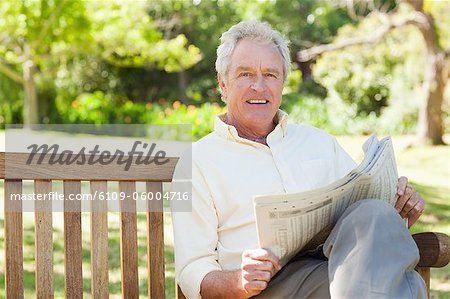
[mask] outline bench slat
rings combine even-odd
[[[36,290],[37,298],[53,298],[54,294],[53,277],[53,252],[52,229],[52,202],[49,200],[37,200],[35,203],[35,245],[36,267]],[[52,190],[51,180],[36,180],[34,185],[36,194],[49,194]]]
[[[78,299],[83,297],[82,264],[82,245],[81,222],[81,201],[75,200],[69,200],[69,195],[81,194],[81,181],[64,181],[63,183],[65,200],[64,201],[64,253],[65,275],[65,287],[66,297],[74,298]]]
[[[164,233],[163,210],[163,200],[155,200],[156,196],[153,196],[153,200],[148,200],[147,225],[147,235],[148,243],[147,247],[148,265],[148,281],[149,291],[148,289],[149,298],[164,298],[165,296],[164,249]],[[146,182],[146,189],[147,193],[152,192],[154,194],[158,193],[162,194],[162,182]]]
[[[23,287],[23,234],[22,213],[20,212],[22,208],[22,202],[19,200],[9,200],[11,194],[22,194],[22,180],[5,180],[4,188],[5,210],[5,255],[6,269],[5,276],[6,298],[24,298]]]
[[[98,196],[102,192],[104,196],[107,191],[107,181],[92,181],[90,184],[90,191],[93,196],[97,191],[97,197],[91,201],[91,260],[92,282],[92,297],[96,299],[99,298],[109,298],[108,267],[108,234],[107,211],[107,200],[100,200]]]
[[[161,165],[151,164],[136,164],[134,159],[129,169],[125,169],[125,164],[119,165],[115,162],[107,163],[105,166],[98,163],[92,164],[86,163],[82,165],[75,163],[69,165],[56,163],[56,164],[49,163],[51,153],[44,156],[40,164],[35,164],[39,160],[40,154],[33,157],[28,153],[6,153],[0,152],[0,178],[31,180],[37,179],[70,180],[84,180],[89,181],[94,180],[127,181],[171,181],[174,169],[178,159],[173,157],[168,158],[167,163]],[[96,156],[85,155],[85,160],[88,162],[91,158],[96,161],[100,158]],[[54,159],[58,160],[61,155],[57,154]],[[32,158],[31,164],[27,164],[28,159]],[[124,160],[128,159],[125,156]]]
[[[133,198],[133,194],[136,190],[135,182],[122,181],[118,183],[120,192],[124,192],[126,196],[123,200],[120,201],[120,237],[121,259],[122,296],[124,298],[139,298],[138,266],[137,227],[136,204]]]
[[[416,267],[416,270],[420,275],[423,279],[425,283],[427,290],[427,298],[431,298],[430,295],[430,268],[426,267]]]

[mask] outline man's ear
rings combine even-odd
[[[225,84],[224,79],[220,73],[219,74],[218,72],[217,77],[219,84],[219,86],[221,90],[222,96],[222,97],[225,101],[227,97],[227,88]]]

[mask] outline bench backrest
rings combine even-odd
[[[120,257],[122,298],[139,298],[137,227],[137,216],[132,193],[136,191],[136,181],[146,182],[146,192],[162,192],[163,182],[171,182],[177,159],[172,157],[168,163],[157,166],[135,165],[125,172],[122,166],[108,165],[93,169],[75,165],[49,165],[45,163],[31,171],[22,165],[28,154],[7,154],[8,169],[15,168],[12,175],[5,179],[5,153],[0,151],[0,179],[4,179],[5,217],[4,223],[5,231],[5,285],[7,298],[24,298],[23,271],[23,224],[21,208],[21,201],[6,200],[12,194],[22,194],[22,184],[25,179],[34,181],[34,194],[49,194],[52,190],[52,183],[55,179],[63,181],[64,197],[64,253],[65,287],[66,298],[83,298],[82,246],[81,205],[79,201],[67,200],[70,194],[81,194],[81,181],[89,181],[91,194],[106,192],[108,188],[107,181],[119,181],[119,191],[128,196],[120,203]],[[54,278],[51,201],[35,201],[35,236],[36,292],[37,298],[52,298],[54,294],[53,282]],[[91,243],[91,289],[93,298],[107,298],[109,294],[108,261],[108,202],[104,200],[92,200],[90,229]],[[165,298],[164,243],[162,201],[148,200],[148,204],[146,229],[147,233],[148,293],[149,298]]]

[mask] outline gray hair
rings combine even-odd
[[[272,43],[276,46],[282,56],[283,64],[283,78],[285,82],[290,70],[291,65],[288,45],[288,41],[284,39],[280,33],[272,28],[268,23],[252,20],[250,21],[243,21],[231,27],[228,31],[224,32],[220,38],[221,43],[217,49],[217,57],[215,65],[217,73],[218,73],[225,77],[228,71],[232,54],[237,43],[241,39],[246,38],[260,42],[265,43],[265,42]]]

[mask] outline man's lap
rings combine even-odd
[[[275,275],[269,283],[267,289],[265,290],[259,295],[255,297],[259,299],[270,298],[329,298],[328,263],[326,259],[323,259],[322,249],[320,247],[317,252],[311,252],[307,254],[303,253],[296,256]]]
[[[377,277],[377,273],[385,273],[387,278],[389,273],[395,275],[405,275],[404,269],[410,277],[405,276],[402,283],[393,286],[400,290],[399,296],[410,297],[408,289],[418,296],[422,291],[420,278],[413,277],[415,273],[409,273],[414,267],[417,249],[413,241],[409,242],[410,236],[406,226],[392,207],[387,204],[377,200],[365,200],[354,204],[347,209],[328,238],[324,249],[320,246],[317,250],[299,254],[292,259],[280,272],[272,278],[266,290],[255,298],[261,299],[266,298],[330,298],[329,273],[335,273],[338,265],[347,264],[344,268],[351,272],[359,273],[354,286],[347,280],[351,275],[344,275],[348,278],[341,277],[333,289],[351,286],[356,291],[351,294],[376,294],[366,287],[367,283],[359,283],[356,281],[373,280],[375,277],[378,282],[390,286],[382,277]],[[330,265],[324,254],[324,250],[329,256],[331,249],[335,247],[337,239],[340,254],[334,254]],[[378,263],[373,263],[383,251],[393,257],[386,257]],[[402,259],[395,258],[397,250],[401,252]],[[351,252],[367,252],[360,257]],[[393,289],[384,295],[397,294]],[[403,259],[404,265],[393,266]],[[366,270],[362,272],[356,270],[362,266]],[[356,243],[350,239],[358,236]],[[386,242],[390,242],[390,246],[386,247]],[[351,254],[350,258],[345,254]]]

